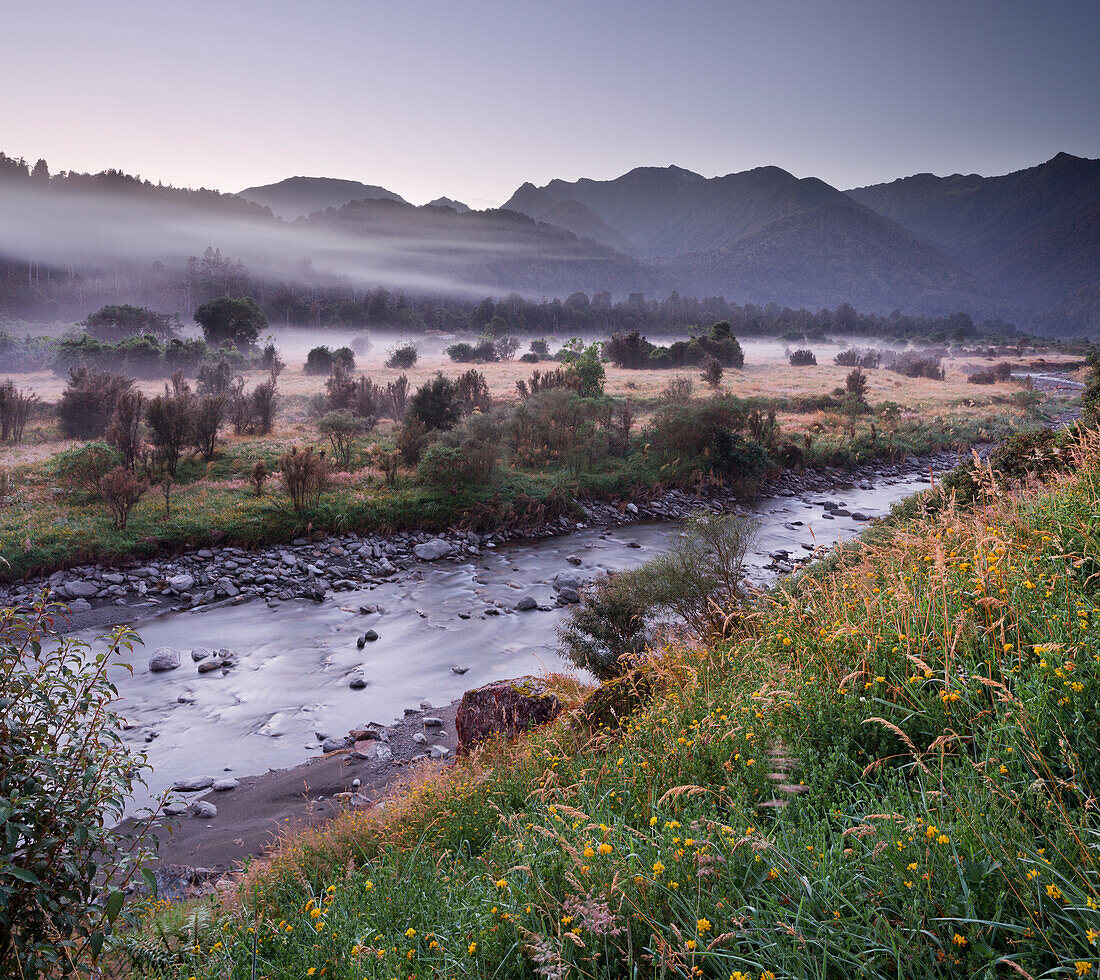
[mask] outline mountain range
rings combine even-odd
[[[709,179],[680,167],[640,167],[612,180],[553,180],[541,187],[525,182],[500,209],[477,211],[444,196],[418,208],[384,187],[335,178],[297,177],[231,194],[164,187],[114,171],[35,177],[24,163],[0,154],[0,258],[106,271],[105,261],[173,263],[211,243],[266,274],[290,281],[308,270],[319,281],[449,292],[567,296],[574,291],[722,296],[733,301],[817,309],[847,303],[866,311],[942,315],[964,310],[976,319],[1000,318],[1061,335],[1100,334],[1100,161],[1060,153],[1044,164],[1002,176],[922,174],[846,191],[769,166]],[[9,280],[18,288],[17,265]]]

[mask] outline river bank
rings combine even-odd
[[[87,564],[0,588],[0,606],[25,606],[48,591],[49,598],[69,606],[67,631],[140,622],[165,611],[238,604],[258,597],[270,603],[298,599],[320,602],[333,593],[350,592],[384,581],[420,562],[469,559],[509,542],[539,540],[595,527],[613,527],[646,520],[678,520],[697,510],[730,511],[752,502],[727,489],[710,487],[697,494],[675,488],[635,502],[580,502],[581,517],[564,515],[529,526],[503,529],[484,534],[457,529],[438,533],[403,531],[390,535],[322,534],[256,550],[227,546],[204,547],[172,557],[148,561],[132,559],[114,564]],[[904,461],[867,464],[848,470],[830,467],[798,473],[788,470],[768,482],[754,499],[787,498],[811,491],[827,492],[858,487],[868,489],[881,480],[901,478],[933,469],[941,472],[954,466],[959,454],[945,451]]]

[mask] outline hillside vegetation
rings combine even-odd
[[[153,921],[115,943],[114,956],[153,977],[709,977],[713,978],[1091,976],[1096,969],[1100,920],[1095,793],[1100,777],[1094,710],[1100,678],[1097,595],[1100,442],[1093,433],[1074,449],[1074,471],[1045,486],[1014,487],[979,473],[969,510],[941,498],[765,596],[732,636],[705,649],[656,648],[628,680],[602,692],[626,720],[578,704],[556,724],[518,743],[493,745],[445,773],[424,778],[385,808],[341,817],[326,830],[288,840],[271,865],[251,873],[235,905],[149,909]],[[805,791],[776,792],[768,770],[791,770]],[[778,794],[786,806],[764,806]]]

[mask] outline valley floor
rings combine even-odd
[[[734,636],[707,649],[655,649],[628,681],[603,693],[619,707],[618,718],[577,699],[560,721],[516,743],[494,745],[445,772],[429,774],[383,808],[346,814],[325,828],[288,839],[271,864],[248,875],[236,899],[201,907],[149,906],[156,926],[135,929],[114,941],[113,963],[135,975],[207,979],[228,977],[710,977],[714,978],[1092,976],[1100,963],[1100,889],[1096,861],[1099,770],[1095,709],[1100,683],[1100,614],[1095,573],[1100,569],[1100,442],[1091,434],[1077,449],[1075,470],[1048,483],[986,493],[971,510],[941,505],[876,533],[767,595]]]

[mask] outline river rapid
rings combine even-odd
[[[146,790],[134,794],[135,811],[159,797],[176,780],[197,775],[247,775],[292,766],[318,754],[323,735],[340,736],[371,721],[384,724],[422,702],[444,705],[469,689],[500,678],[570,669],[557,652],[556,628],[567,611],[554,603],[553,578],[564,571],[586,581],[605,571],[631,568],[667,549],[680,528],[674,522],[645,522],[585,529],[559,537],[510,542],[476,556],[417,563],[391,578],[356,591],[336,593],[319,604],[300,599],[271,603],[258,599],[235,605],[163,613],[138,625],[143,643],[110,671],[122,699],[119,712],[128,720],[127,741],[146,752],[152,769]],[[779,553],[789,552],[792,560],[856,536],[867,523],[854,517],[882,517],[894,503],[929,485],[928,474],[915,473],[862,484],[761,499],[746,506],[760,524],[749,579],[765,586],[790,566]],[[236,666],[200,674],[189,650],[201,647],[232,650]],[[149,653],[164,645],[181,651],[181,667],[164,673],[149,672]],[[515,612],[516,602],[530,595],[540,608]],[[358,638],[373,628],[379,638],[359,648]],[[358,691],[348,685],[357,676],[367,683]],[[98,645],[97,630],[79,634]]]

